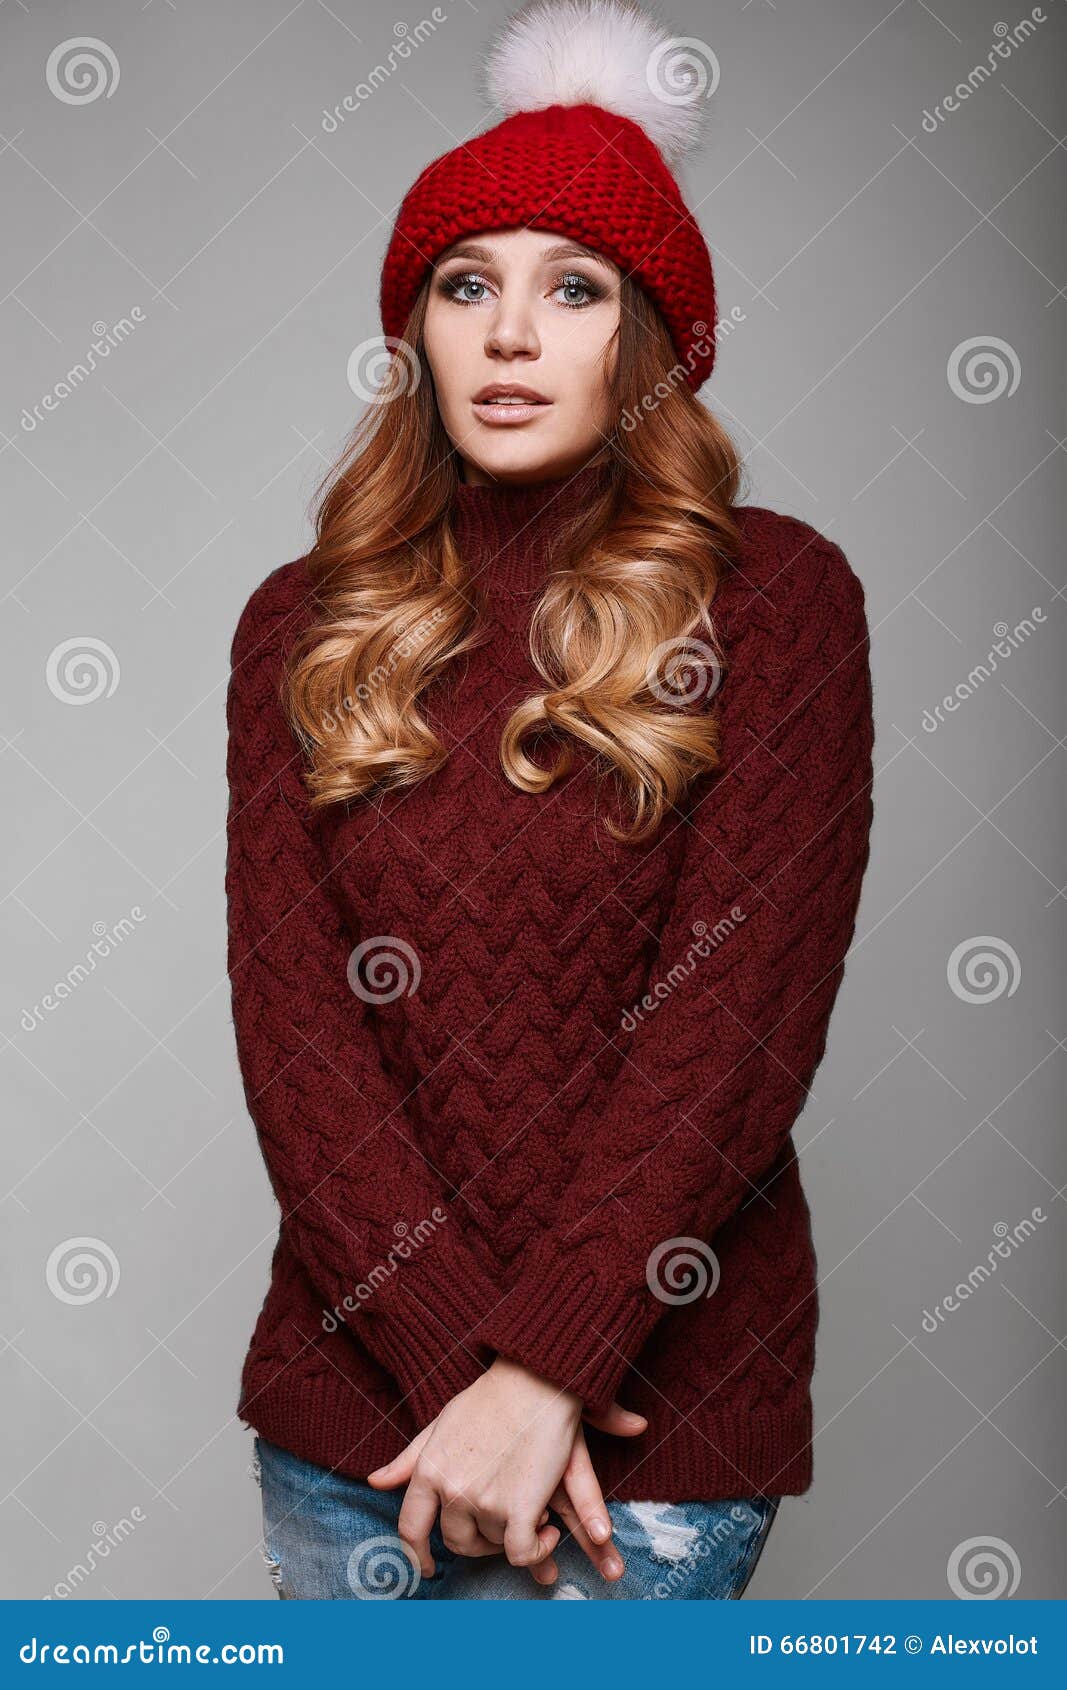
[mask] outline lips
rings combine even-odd
[[[472,401],[472,410],[478,421],[490,427],[516,426],[544,416],[551,407],[553,402],[536,390],[523,384],[508,382],[489,383],[477,392]]]
[[[546,404],[550,401],[536,389],[519,383],[491,383],[480,389],[474,396],[473,403],[477,404],[519,402],[533,404]]]

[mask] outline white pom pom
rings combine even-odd
[[[632,0],[532,0],[509,20],[491,46],[484,64],[484,84],[489,99],[507,115],[554,105],[594,104],[632,119],[646,131],[670,166],[675,166],[700,140],[708,97],[718,81],[718,64],[709,46],[691,38],[676,38]]]

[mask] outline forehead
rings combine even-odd
[[[521,259],[526,262],[550,264],[570,259],[581,259],[598,264],[616,274],[618,268],[608,256],[580,241],[556,231],[523,228],[478,231],[459,238],[439,253],[434,263],[440,265],[452,259],[462,259],[485,264]]]

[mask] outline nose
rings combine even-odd
[[[517,293],[509,297],[505,291],[492,309],[486,331],[485,348],[486,354],[512,358],[535,358],[540,355],[541,349],[532,313],[527,303]]]

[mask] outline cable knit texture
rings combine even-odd
[[[285,722],[277,691],[289,640],[314,612],[303,558],[278,567],[250,596],[235,632],[228,700],[228,945],[234,1024],[245,1095],[282,1217],[270,1284],[243,1368],[238,1414],[264,1436],[306,1459],[360,1478],[392,1456],[500,1353],[517,1359],[601,1409],[615,1397],[650,1420],[640,1439],[586,1433],[607,1496],[665,1501],[804,1492],[812,1478],[810,1383],[817,1312],[815,1259],[791,1133],[822,1055],[855,924],[872,823],[872,702],[864,589],[840,549],[806,524],[753,505],[737,509],[744,543],[712,606],[729,663],[718,694],[723,760],[644,846],[614,842],[598,818],[624,814],[614,780],[582,749],[566,780],[539,797],[514,790],[498,765],[499,732],[517,702],[540,685],[525,644],[547,533],[601,471],[590,464],[569,481],[522,488],[460,486],[453,521],[495,637],[436,679],[420,703],[451,754],[443,769],[413,789],[310,816],[299,748]]]

